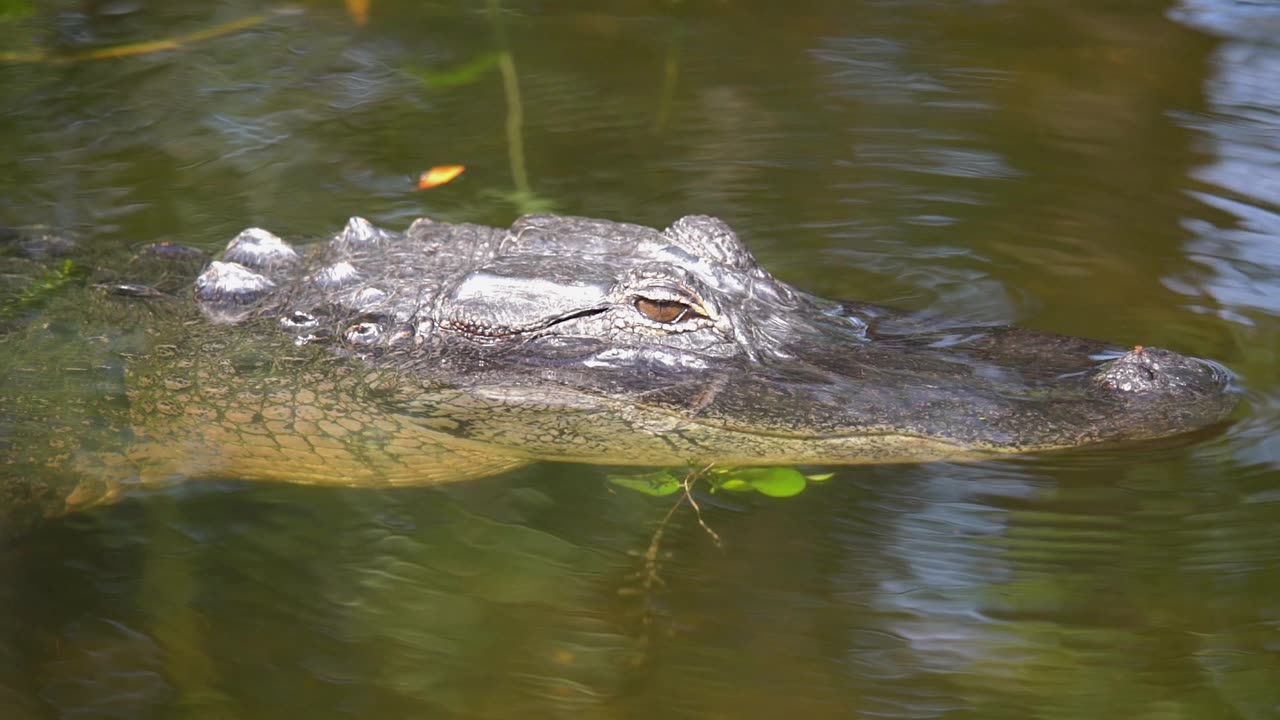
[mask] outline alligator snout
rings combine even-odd
[[[1173,397],[1183,397],[1189,400],[1211,394],[1217,396],[1223,393],[1229,381],[1227,373],[1215,364],[1160,348],[1138,346],[1122,356],[1103,364],[1093,379],[1098,386],[1112,392],[1135,398],[1144,397],[1166,399]]]

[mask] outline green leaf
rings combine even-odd
[[[428,86],[437,89],[446,89],[460,87],[472,84],[478,81],[489,71],[497,67],[498,53],[489,53],[450,68],[441,70],[432,68],[413,67],[407,68],[408,72],[416,77]]]
[[[607,475],[607,481],[613,485],[652,496],[666,496],[678,492],[682,486],[681,480],[671,475],[669,471],[665,470],[631,475]]]
[[[819,483],[827,481],[834,477],[834,473],[822,473],[818,474],[808,474],[804,476],[808,482]]]
[[[742,468],[726,471],[723,480],[712,480],[720,487],[728,489],[731,483],[738,487],[737,483],[741,483],[766,496],[782,498],[797,495],[805,489],[807,482],[804,475],[790,467],[769,467],[767,468]]]

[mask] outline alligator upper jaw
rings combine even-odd
[[[967,342],[939,345],[922,336],[885,337],[860,344],[789,347],[789,357],[726,373],[721,382],[650,395],[641,402],[680,404],[692,422],[743,436],[753,435],[794,445],[793,457],[805,456],[802,446],[809,445],[808,462],[887,462],[891,458],[956,459],[1165,438],[1191,432],[1223,421],[1237,404],[1238,396],[1227,373],[1216,364],[1157,348],[1135,348],[1124,353],[1099,342],[1012,328],[991,328],[970,334]],[[875,460],[860,457],[874,451]]]
[[[849,464],[961,460],[1179,436],[1221,422],[1238,400],[1226,373],[1213,364],[1152,347],[1123,352],[1103,343],[1012,328],[989,328],[961,333],[964,340],[941,342],[926,333],[879,336],[870,340],[795,343],[758,359],[622,348],[598,340],[545,338],[527,343],[504,357],[524,367],[535,362],[541,379],[559,378],[554,397],[542,386],[495,386],[486,405],[538,402],[586,446],[627,448],[621,453],[587,457],[570,448],[536,446],[534,455],[601,462],[652,465],[702,461],[726,464]]]

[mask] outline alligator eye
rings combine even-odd
[[[655,300],[644,298],[638,298],[635,302],[636,309],[647,318],[655,322],[666,324],[673,324],[682,321],[697,313],[692,307],[682,302],[670,300]]]

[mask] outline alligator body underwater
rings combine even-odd
[[[414,485],[477,478],[540,460],[656,466],[693,462],[744,465],[889,463],[978,458],[1169,436],[1218,422],[1236,403],[1224,371],[1212,364],[1157,348],[1120,349],[1095,341],[1008,327],[931,327],[881,306],[816,298],[779,281],[761,267],[724,222],[705,216],[684,217],[665,230],[585,218],[524,216],[508,229],[418,220],[404,233],[388,232],[354,217],[333,240],[297,249],[259,228],[244,231],[182,291],[166,294],[120,281],[81,287],[67,317],[87,306],[115,307],[102,335],[73,328],[98,354],[73,370],[31,359],[67,329],[55,320],[6,331],[0,387],[0,503],[43,517],[109,500],[130,487],[190,477],[221,477],[345,485]],[[48,385],[78,373],[80,385],[107,388],[79,405],[50,406]]]

